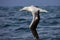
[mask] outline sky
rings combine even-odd
[[[0,6],[26,6],[30,5],[41,6],[60,6],[60,0],[0,0]]]

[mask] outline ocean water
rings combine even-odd
[[[26,12],[24,11],[25,12],[20,12],[19,9],[23,8],[19,6],[13,7],[4,7],[0,6],[0,40],[34,40],[34,39],[30,30],[29,27],[30,24],[32,19],[32,16],[30,12]],[[41,19],[37,27],[37,31],[39,35],[40,39],[41,40],[60,40],[60,6],[42,6],[41,8],[48,10],[48,13],[41,13],[40,15]]]

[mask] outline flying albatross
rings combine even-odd
[[[40,39],[39,38],[38,34],[36,30],[38,24],[40,19],[39,13],[42,12],[49,12],[46,10],[42,9],[32,5],[30,6],[28,6],[21,9],[18,11],[28,11],[32,13],[33,18],[31,23],[29,27],[35,39],[36,40]]]

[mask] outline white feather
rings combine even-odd
[[[47,12],[49,11],[39,8],[38,8],[32,5],[32,6],[25,7],[19,10],[21,11],[25,10],[33,13],[37,12],[39,10],[41,12]]]

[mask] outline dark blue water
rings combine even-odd
[[[31,32],[29,29],[29,24],[31,23],[32,17],[31,13],[29,12],[19,12],[19,9],[23,8],[21,7],[0,7],[0,40],[34,40]],[[60,6],[42,6],[44,7],[40,7],[49,11],[48,13],[42,13],[40,14],[41,18],[41,19],[38,25],[37,30],[40,37],[40,40],[60,40]]]

